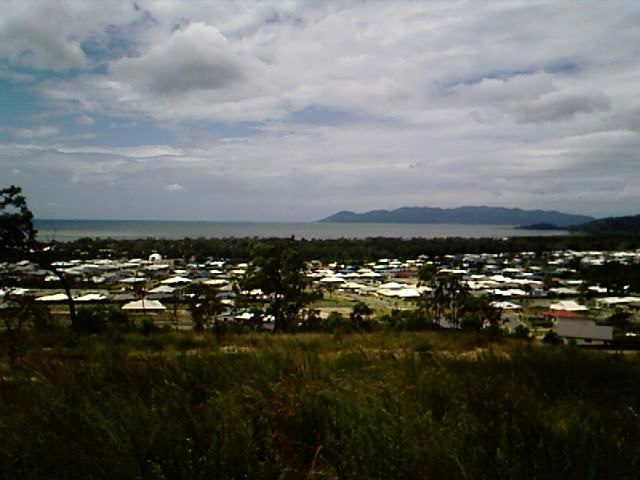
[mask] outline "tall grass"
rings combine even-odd
[[[640,459],[640,367],[635,359],[562,347],[530,347],[525,344],[503,345],[498,349],[474,350],[483,343],[473,336],[445,337],[434,334],[347,336],[337,340],[329,335],[284,337],[262,336],[244,338],[236,350],[167,348],[145,355],[113,354],[104,346],[92,352],[80,341],[77,356],[53,354],[51,350],[28,354],[22,374],[0,381],[0,473],[1,478],[142,478],[146,479],[255,478],[410,478],[486,479],[505,478],[636,478]]]

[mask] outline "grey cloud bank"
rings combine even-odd
[[[551,209],[600,216],[636,213],[640,200],[640,115],[639,84],[640,7],[635,1],[579,4],[540,1],[499,3],[399,2],[136,2],[62,2],[54,12],[46,1],[9,2],[0,26],[0,81],[17,100],[0,119],[0,175],[6,182],[23,184],[36,214],[42,217],[101,218],[170,218],[225,220],[312,220],[345,209],[359,211],[415,205],[450,207],[469,204]]]

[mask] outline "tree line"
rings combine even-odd
[[[550,236],[548,237],[512,237],[504,239],[484,238],[417,238],[407,239],[383,237],[374,237],[362,239],[297,239],[275,238],[200,238],[166,239],[151,238],[118,240],[106,238],[84,238],[67,242],[51,242],[51,256],[59,260],[67,260],[73,258],[146,258],[157,251],[167,258],[181,259],[185,261],[203,262],[211,258],[235,261],[249,261],[256,244],[278,245],[292,240],[303,260],[337,261],[342,263],[373,261],[380,258],[416,258],[421,255],[432,257],[448,255],[464,254],[533,252],[537,254],[555,250],[627,250],[640,248],[640,235],[579,235]]]

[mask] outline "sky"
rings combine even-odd
[[[0,20],[0,186],[21,185],[36,218],[167,219],[235,221],[303,221],[319,219],[340,210],[364,211],[412,206],[449,207],[479,205],[551,209],[597,216],[640,214],[640,3],[635,0],[566,2],[533,0],[504,2],[366,1],[268,1],[108,0],[100,1],[4,0]]]

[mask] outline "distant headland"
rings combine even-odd
[[[374,210],[363,213],[357,213],[350,211],[341,211],[318,221],[328,223],[397,223],[420,224],[466,224],[489,225],[538,225],[542,224],[553,225],[557,227],[570,227],[593,221],[593,217],[582,215],[572,214],[551,210],[527,210],[516,208],[477,206],[465,206],[454,208],[404,207],[393,210]]]

